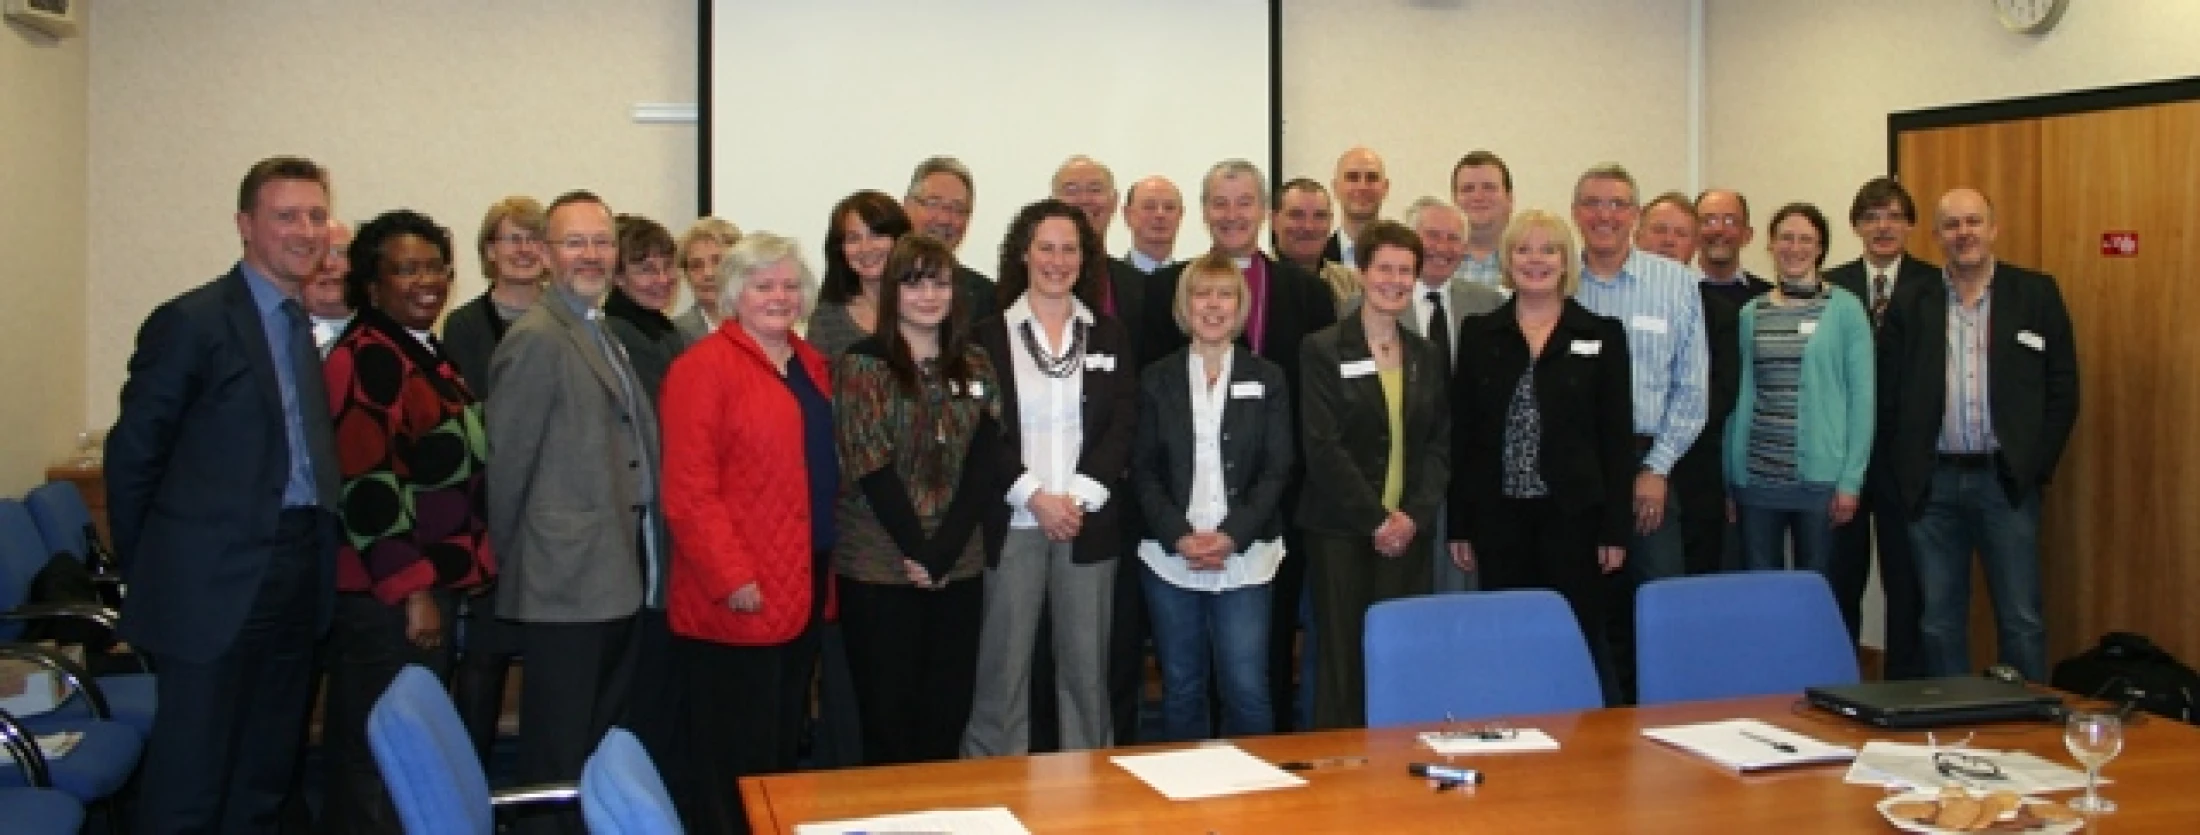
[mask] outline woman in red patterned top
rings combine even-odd
[[[478,402],[429,330],[445,306],[451,283],[451,240],[448,231],[419,213],[394,210],[364,225],[351,246],[345,296],[358,315],[333,345],[323,365],[343,478],[340,512],[342,539],[337,557],[337,597],[327,653],[329,676],[324,729],[327,799],[322,832],[401,832],[364,737],[370,707],[404,664],[419,664],[447,676],[450,662],[448,632],[457,591],[484,585],[495,571],[483,514],[485,445]]]

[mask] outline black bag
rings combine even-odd
[[[2093,648],[2055,665],[2051,686],[2085,697],[2115,702],[2188,723],[2195,722],[2200,706],[2200,674],[2153,643],[2150,639],[2134,633],[2110,632]]]
[[[56,552],[32,579],[27,602],[34,604],[100,604],[98,590],[88,569],[73,555],[67,552]],[[85,646],[89,650],[104,651],[114,643],[114,637],[103,627],[97,624],[72,618],[55,618],[32,621],[26,624],[23,634],[25,640],[50,640],[60,644]]]

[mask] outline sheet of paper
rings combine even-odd
[[[1989,762],[1999,769],[2000,777],[1979,776],[1979,770],[1967,771],[1955,769],[1944,771],[1934,762],[1935,749],[1929,746],[1877,740],[1865,743],[1844,778],[1848,784],[1903,787],[1929,792],[1951,784],[1979,791],[2007,790],[2024,794],[2084,789],[2084,772],[2026,752],[1944,747],[1938,751],[1964,754]]]
[[[795,828],[796,835],[1030,835],[1029,831],[1005,806],[979,809],[926,811],[829,822],[798,824]]]
[[[1739,771],[1752,771],[1771,768],[1852,760],[1858,753],[1853,749],[1837,746],[1757,720],[1737,719],[1643,730],[1643,735]]]
[[[1422,744],[1439,754],[1447,756],[1494,753],[1556,751],[1561,747],[1556,740],[1539,729],[1518,729],[1510,739],[1482,739],[1470,735],[1428,732],[1418,735]]]
[[[1171,800],[1189,800],[1225,796],[1255,791],[1304,786],[1305,780],[1228,744],[1215,744],[1171,752],[1110,757],[1110,761],[1123,768]]]

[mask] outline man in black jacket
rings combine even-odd
[[[1942,283],[1914,284],[1887,304],[1881,335],[1879,431],[1887,435],[1886,471],[1900,504],[1911,512],[1910,532],[1923,604],[1920,630],[1926,675],[1958,675],[1972,668],[1967,640],[1971,558],[1978,551],[1994,603],[1999,659],[2035,682],[2047,676],[2038,546],[2040,488],[2050,481],[2078,413],[2079,375],[2071,321],[2053,276],[1997,262],[1992,249],[1998,229],[1991,202],[1975,189],[1957,188],[1940,198],[1935,227],[1946,261]]]
[[[1876,545],[1884,603],[1883,672],[1887,679],[1915,678],[1923,674],[1918,645],[1919,607],[1917,577],[1901,505],[1894,499],[1884,461],[1888,432],[1876,433],[1873,462],[1866,475],[1862,512],[1849,524],[1836,530],[1836,548],[1829,579],[1853,641],[1860,631],[1861,601],[1867,586]],[[1849,219],[1864,248],[1864,256],[1826,271],[1826,281],[1847,290],[1866,305],[1877,330],[1892,299],[1915,285],[1939,285],[1940,269],[1907,253],[1904,248],[1916,219],[1916,205],[1906,189],[1890,177],[1877,177],[1864,184],[1853,199]]]

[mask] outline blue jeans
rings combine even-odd
[[[1208,697],[1210,669],[1215,671],[1223,704],[1221,736],[1232,737],[1273,733],[1275,724],[1268,692],[1267,655],[1271,594],[1269,585],[1248,586],[1217,593],[1189,590],[1167,583],[1138,561],[1163,682],[1162,735],[1169,742],[1214,738]]]
[[[1807,511],[1780,510],[1741,504],[1738,509],[1744,568],[1750,570],[1776,570],[1786,568],[1786,541],[1792,536],[1794,555],[1794,569],[1815,571],[1830,578],[1835,536],[1828,509],[1823,506]]]
[[[1971,554],[1976,550],[1981,559],[1996,620],[1998,657],[2033,682],[2047,681],[2046,649],[2038,542],[2038,491],[2029,488],[2013,503],[1993,468],[1969,468],[1942,463],[1935,467],[1926,504],[1909,528],[1920,589],[1921,603],[1920,643],[1927,676],[1962,675],[1972,671],[1967,639],[1970,599]]]

